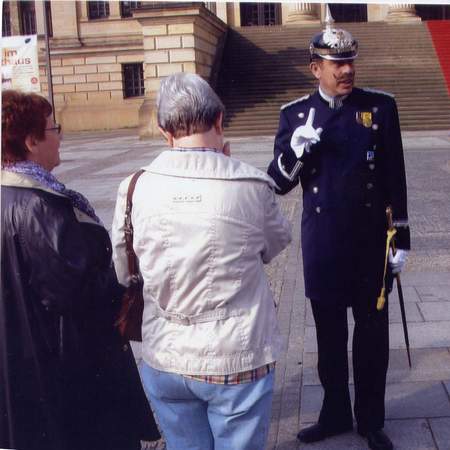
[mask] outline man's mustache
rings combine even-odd
[[[334,76],[335,79],[338,83],[350,81],[352,82],[354,81],[354,77],[355,76],[352,75],[348,76],[338,77]]]

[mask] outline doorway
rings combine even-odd
[[[329,5],[331,13],[336,23],[337,22],[367,22],[367,4],[330,4]]]
[[[450,20],[450,5],[420,5],[416,4],[415,7],[418,16],[420,16],[423,21],[430,20]]]

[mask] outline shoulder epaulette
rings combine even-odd
[[[307,100],[310,96],[310,94],[308,94],[302,97],[292,101],[286,104],[282,105],[280,109],[282,110],[297,103]]]
[[[376,89],[365,87],[367,88],[362,88],[363,91],[367,92],[380,94],[388,96],[392,98],[395,98],[395,95],[391,93],[384,91]]]

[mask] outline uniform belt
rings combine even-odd
[[[171,322],[186,326],[192,325],[198,323],[202,323],[226,319],[230,317],[235,317],[243,314],[243,310],[239,309],[217,308],[213,310],[193,315],[187,315],[180,313],[170,312],[162,309],[160,306],[153,303],[149,307],[151,312],[154,316],[163,318]]]

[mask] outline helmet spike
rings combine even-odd
[[[326,4],[326,10],[325,19],[326,29],[329,30],[331,29],[334,22],[335,22],[331,14],[331,12],[328,4]]]

